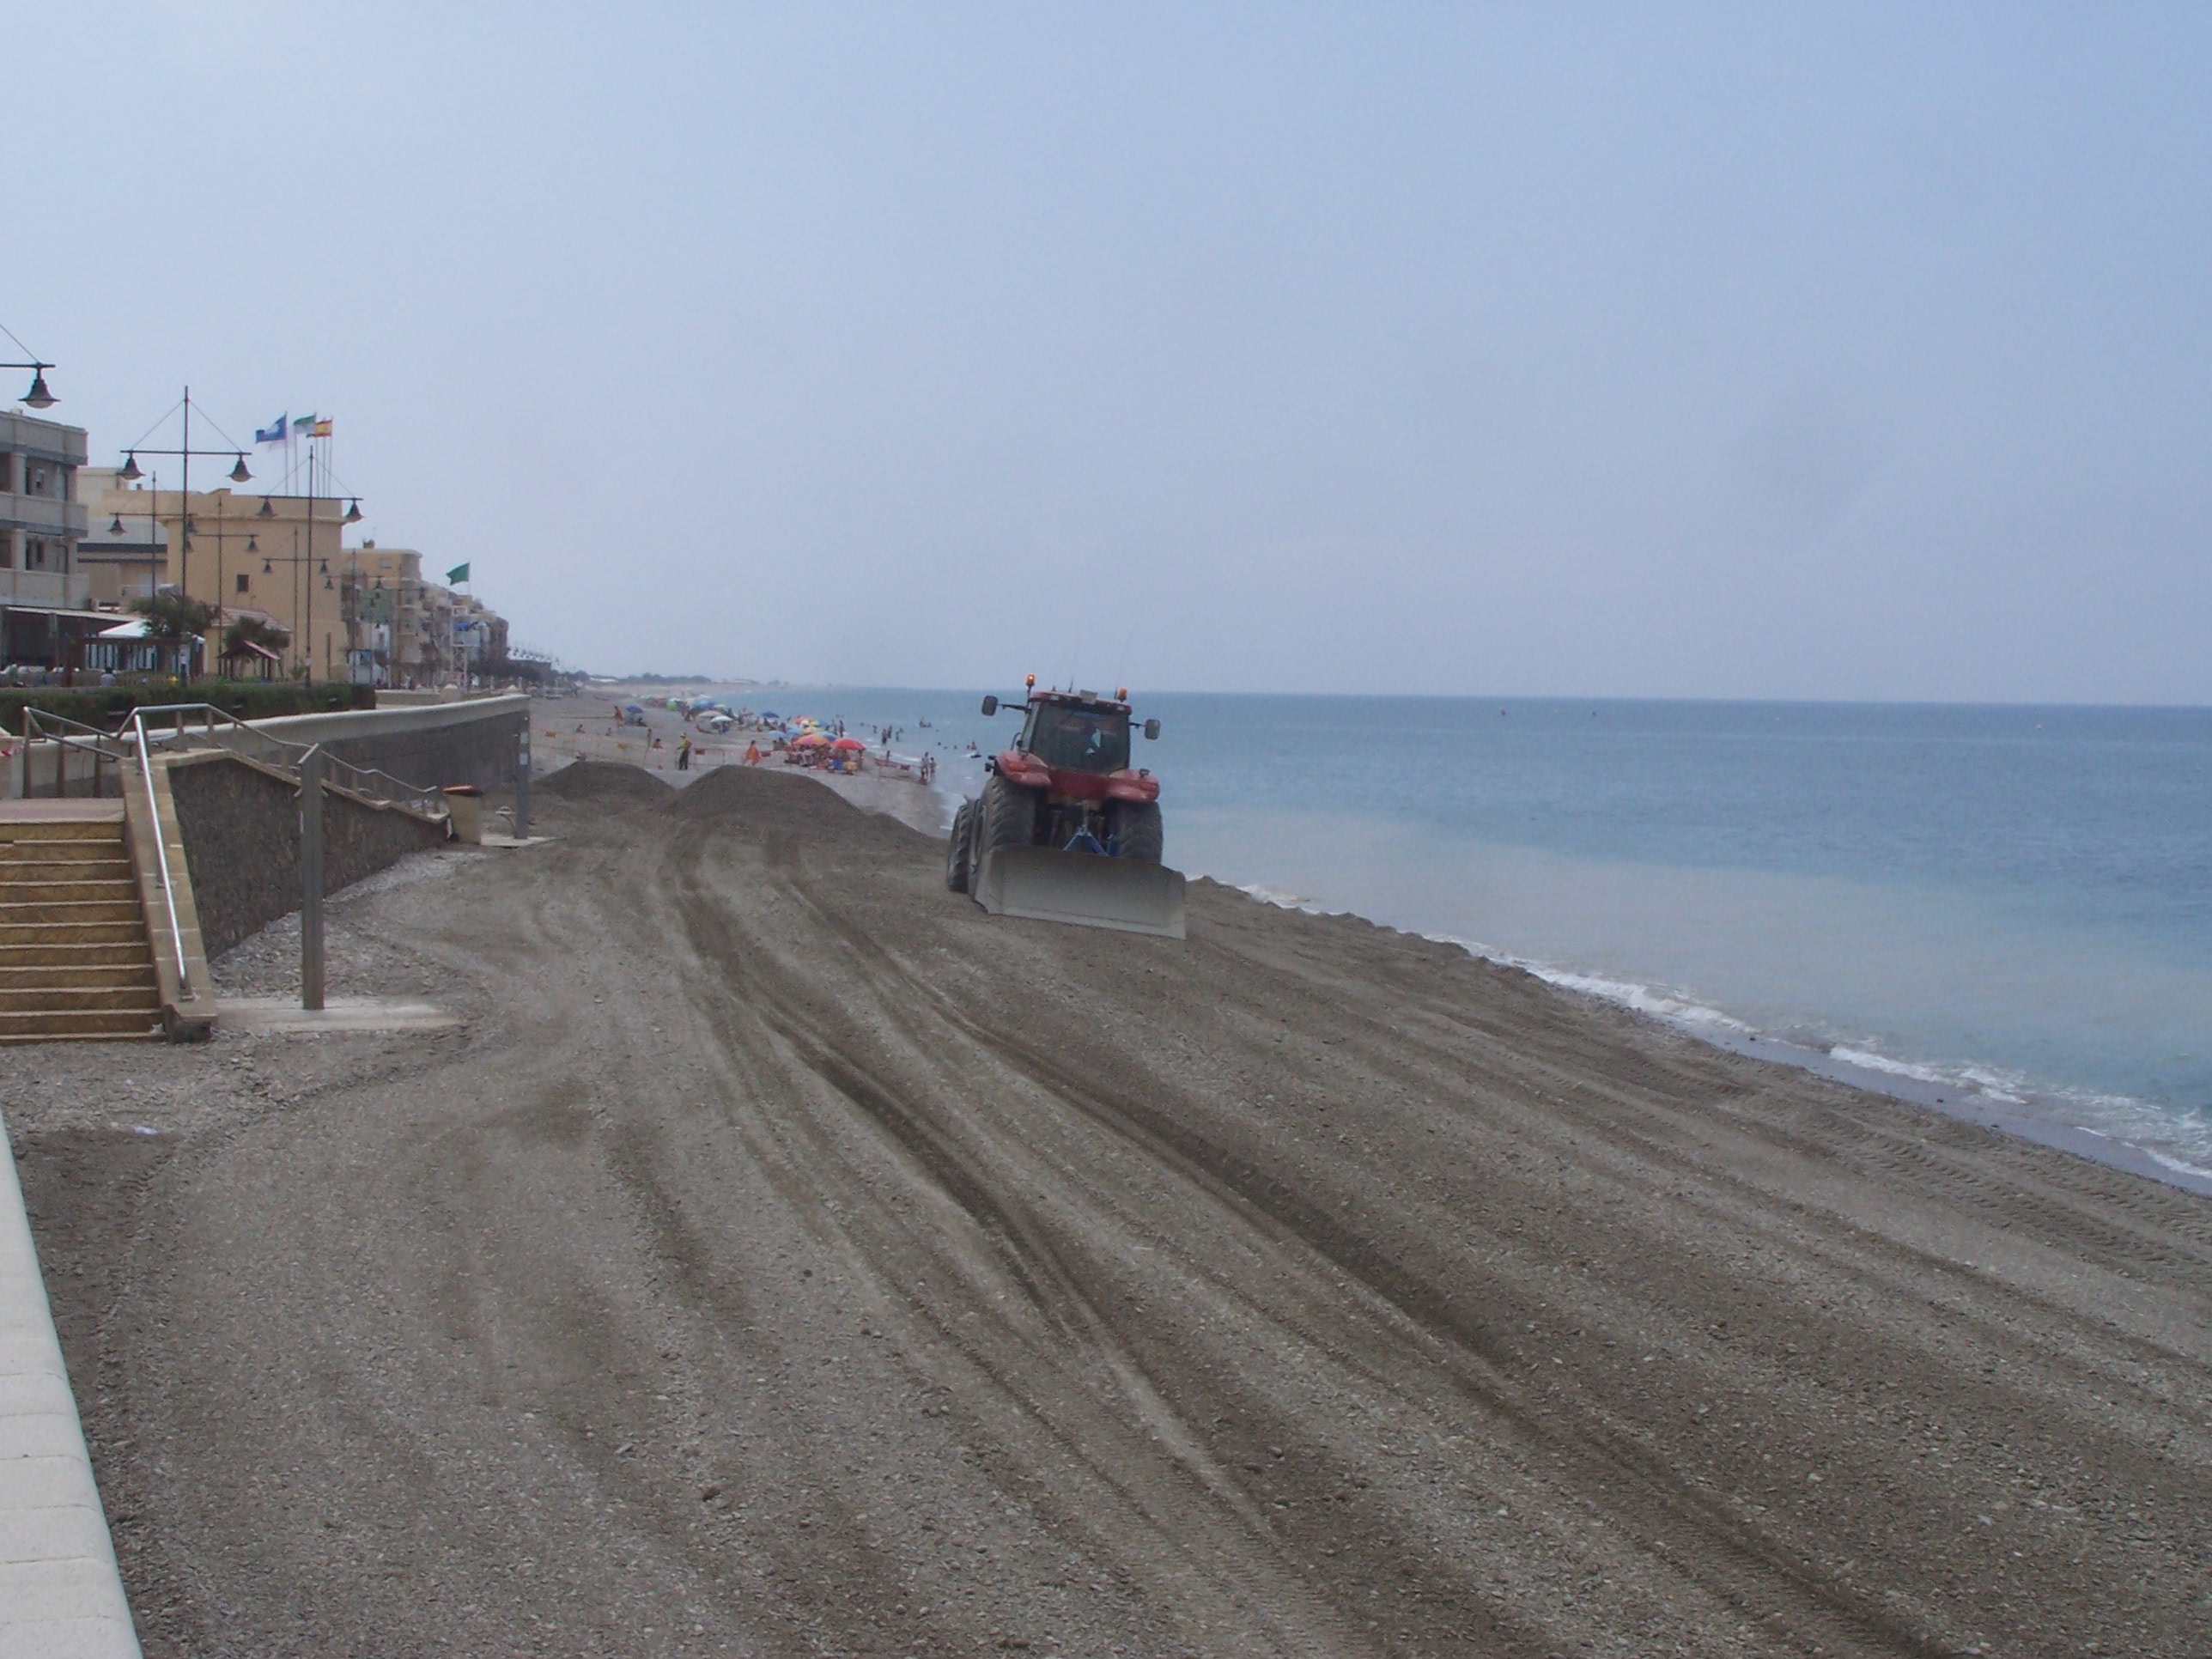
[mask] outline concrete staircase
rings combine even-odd
[[[85,1038],[144,1038],[159,1033],[160,994],[147,924],[125,839],[122,803],[111,799],[0,802],[0,1043]]]

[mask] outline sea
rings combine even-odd
[[[1620,1003],[1727,1046],[1794,1062],[2212,1194],[2212,709],[1163,694],[1135,701],[1163,729],[1136,757],[1162,776],[1168,863],[1281,905],[1358,915],[1523,967],[1565,988]],[[902,730],[896,750],[937,753],[947,803],[981,786],[980,757],[1010,739],[1018,714],[981,717],[979,693],[843,688],[746,690],[750,705]]]

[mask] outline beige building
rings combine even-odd
[[[348,552],[341,584],[345,600],[349,677],[363,683],[398,684],[434,683],[422,649],[428,590],[421,575],[421,554],[416,550],[380,547],[371,540]]]
[[[169,585],[220,610],[216,631],[243,614],[261,615],[290,635],[283,671],[296,676],[312,657],[314,677],[397,685],[448,683],[507,656],[507,623],[476,599],[422,578],[422,555],[414,549],[343,544],[349,502],[322,496],[310,498],[222,489],[183,494],[161,486],[156,477],[126,483],[113,468],[82,468],[77,478],[90,524],[76,552],[90,603],[119,607]]]
[[[168,585],[219,610],[218,628],[248,611],[273,620],[292,637],[283,663],[287,673],[302,672],[311,658],[315,678],[343,677],[347,638],[338,579],[350,550],[342,546],[349,503],[342,499],[213,490],[184,493],[161,486],[157,477],[126,483],[113,468],[85,468],[79,479],[89,520],[76,552],[95,604],[122,605]]]

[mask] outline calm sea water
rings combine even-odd
[[[1728,1038],[1757,1033],[2003,1109],[1996,1115],[2131,1142],[2176,1173],[2212,1179],[2212,710],[1805,705],[1170,695],[1138,700],[1165,728],[1139,756],[1164,776],[1169,862],[1285,902],[1352,913],[1443,939]],[[982,720],[976,694],[841,690],[778,693],[795,711],[906,726],[905,750],[942,742],[945,786],[974,789],[981,775],[957,752],[1010,736],[1014,716]]]

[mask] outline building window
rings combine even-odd
[[[26,493],[34,495],[45,495],[49,494],[47,469],[42,466],[29,466]]]
[[[46,564],[46,543],[41,538],[30,538],[26,541],[25,569],[44,569]]]
[[[236,575],[236,593],[244,594],[250,592],[250,580],[247,573],[240,572]]]

